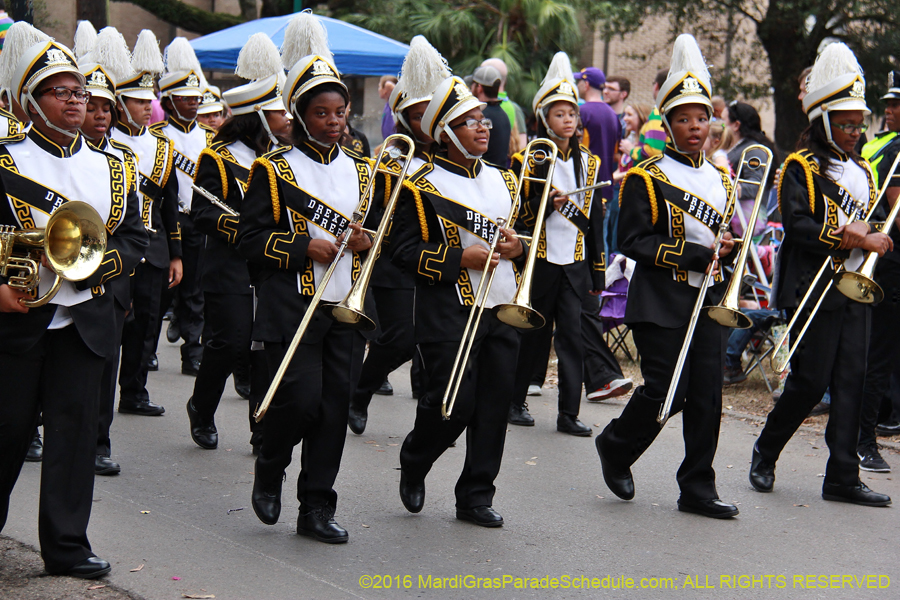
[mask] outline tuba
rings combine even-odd
[[[91,276],[103,261],[106,247],[106,225],[95,209],[87,203],[78,201],[68,201],[53,212],[44,228],[16,229],[9,226],[0,226],[0,276],[8,277],[8,285],[15,289],[30,292],[36,289],[40,282],[39,268],[44,256],[56,277],[50,289],[42,296],[33,300],[24,300],[20,303],[29,308],[39,307],[48,303],[58,292],[63,281],[81,281]]]

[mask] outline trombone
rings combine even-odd
[[[789,345],[787,354],[774,370],[780,374],[786,370],[789,362],[832,285],[837,283],[838,290],[851,299],[863,303],[877,303],[883,299],[883,291],[872,278],[878,258],[877,253],[871,252],[866,258],[859,270],[855,272],[843,271],[843,265],[838,267],[820,295],[793,344]],[[807,290],[789,322],[783,335],[774,348],[776,354],[784,345],[802,310],[809,300],[813,291],[829,265],[833,264],[832,258],[828,257],[823,263]],[[887,190],[900,162],[900,154],[897,154],[873,206],[863,221],[868,223],[875,209]],[[900,209],[900,200],[894,204],[887,220],[880,231],[887,234]],[[845,226],[857,219],[860,209],[854,211]]]
[[[15,289],[30,292],[39,286],[40,280],[39,269],[41,261],[41,255],[45,256],[56,277],[50,289],[42,296],[34,300],[22,300],[21,304],[29,308],[35,308],[47,304],[61,288],[62,281],[81,281],[91,276],[103,261],[106,248],[106,227],[104,221],[91,205],[80,201],[67,201],[51,214],[44,228],[16,229],[10,226],[0,226],[0,276],[8,277],[7,285]]]
[[[674,371],[665,400],[657,417],[657,421],[661,427],[667,422],[699,316],[701,312],[721,325],[728,327],[745,329],[752,326],[752,321],[739,310],[739,297],[753,232],[763,198],[768,175],[773,157],[771,151],[763,145],[755,144],[749,146],[742,152],[733,190],[726,206],[713,247],[714,262],[717,258],[722,239],[730,223],[724,218],[731,212],[729,208],[736,206],[738,201],[738,184],[753,185],[757,186],[754,206],[744,231],[744,239],[734,239],[736,243],[741,241],[741,247],[735,262],[731,279],[722,300],[718,305],[703,307],[707,290],[712,283],[713,275],[712,262],[703,280],[689,322],[683,345],[677,359]],[[742,178],[745,168],[756,171],[763,168],[762,178],[758,181]],[[763,153],[764,159],[748,155],[751,151]]]
[[[514,225],[523,185],[526,180],[544,184],[540,205],[536,217],[528,255],[516,293],[509,303],[497,305],[493,311],[499,320],[518,329],[536,329],[545,325],[545,318],[531,307],[530,298],[534,266],[537,253],[537,242],[544,222],[549,194],[558,150],[556,145],[550,139],[538,138],[528,144],[523,154],[522,169],[516,188],[516,201],[512,202],[509,215],[505,219],[501,217],[496,220],[497,227],[491,240],[488,257],[482,270],[481,277],[453,365],[442,403],[442,416],[445,421],[450,418],[483,312],[496,270],[489,272],[491,259],[501,238],[500,228]],[[536,177],[525,174],[530,160],[537,164],[549,164],[546,177]],[[519,238],[529,240],[525,235]]]
[[[344,301],[335,305],[328,305],[323,308],[332,319],[360,330],[371,330],[375,328],[374,322],[363,313],[363,305],[366,291],[380,248],[391,222],[393,211],[407,171],[415,150],[414,142],[407,136],[395,133],[385,140],[377,157],[369,181],[353,214],[352,224],[361,224],[365,215],[361,213],[374,194],[374,183],[378,172],[384,173],[388,176],[398,176],[398,183],[393,190],[361,272]],[[268,409],[288,367],[312,319],[330,279],[346,248],[350,237],[349,225],[341,235],[343,239],[334,258],[320,281],[298,328],[254,417],[257,422],[261,421]],[[387,157],[397,160],[402,154],[404,159],[399,174],[381,163]],[[404,155],[393,143],[402,142],[407,144],[407,151]]]

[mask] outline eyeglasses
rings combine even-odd
[[[480,120],[472,119],[468,119],[462,123],[455,126],[451,126],[451,129],[457,129],[464,126],[468,129],[472,130],[476,130],[480,126],[481,126],[488,130],[492,129],[492,120],[488,118],[484,118]]]
[[[172,100],[176,102],[188,104],[196,103],[200,103],[201,98],[197,96],[183,96],[173,95]]]
[[[866,132],[868,129],[868,124],[843,124],[831,123],[832,127],[836,127],[846,134],[853,135],[857,133],[861,134]]]
[[[40,95],[45,95],[52,92],[57,100],[65,102],[74,96],[75,100],[80,103],[85,104],[91,99],[91,93],[81,89],[73,90],[63,86],[57,86],[44,89],[40,93]]]

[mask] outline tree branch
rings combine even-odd
[[[757,24],[762,20],[758,17],[753,15],[742,7],[742,2],[731,0],[712,0],[713,3],[727,9],[733,10],[745,16]]]
[[[164,21],[181,28],[201,34],[206,34],[221,30],[244,22],[243,17],[208,11],[196,8],[178,0],[111,0],[115,2],[129,2],[142,8]]]

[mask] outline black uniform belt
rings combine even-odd
[[[153,200],[157,200],[162,196],[163,190],[158,184],[149,177],[144,176],[143,174],[139,174],[139,189],[142,194]]]
[[[676,207],[686,212],[709,228],[714,234],[718,233],[722,218],[720,213],[703,199],[689,192],[660,179],[653,178],[659,185],[666,201]]]
[[[193,178],[196,176],[196,163],[192,160],[182,154],[177,150],[173,150],[174,166]]]
[[[468,207],[458,204],[451,200],[429,192],[427,196],[439,216],[479,237],[488,243],[492,241],[496,227],[496,223],[481,213]]]
[[[590,222],[588,217],[575,203],[568,199],[565,204],[558,210],[559,214],[565,218],[575,226],[582,234],[586,235],[590,226]]]
[[[326,231],[337,237],[346,229],[350,222],[348,218],[322,201],[305,192],[293,184],[286,183],[282,186],[288,206],[299,209],[299,211],[305,218]]]
[[[235,178],[242,184],[242,186],[246,187],[246,183],[249,177],[249,169],[248,169],[237,163],[223,158],[223,161],[227,164]]]
[[[865,217],[865,209],[868,204],[868,198],[863,202],[862,207],[857,207],[856,202],[848,190],[830,179],[815,172],[813,175],[818,184],[820,189],[824,195],[838,206],[848,217],[852,215],[855,209],[860,211],[859,218]]]
[[[62,204],[70,200],[58,192],[40,183],[11,170],[3,168],[1,172],[4,186],[7,194],[49,215]]]

